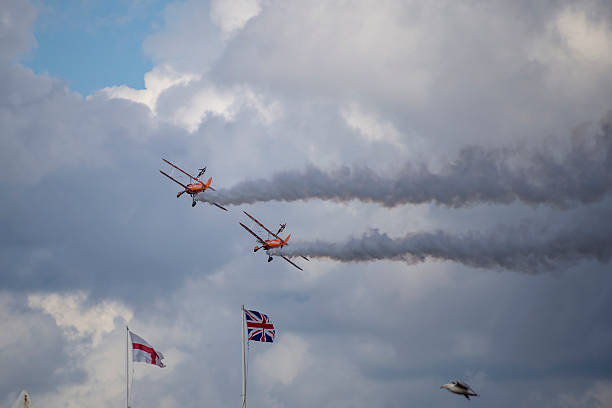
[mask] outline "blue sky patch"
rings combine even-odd
[[[126,85],[139,89],[144,87],[144,74],[153,67],[151,60],[144,54],[142,45],[145,38],[159,28],[163,22],[163,10],[170,1],[164,0],[117,0],[113,1],[93,0],[86,1],[80,0],[49,0],[37,3],[38,13],[35,29],[37,45],[29,54],[22,58],[22,63],[38,73],[45,73],[65,80],[71,89],[84,95],[88,95],[105,86]]]

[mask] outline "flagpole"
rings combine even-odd
[[[128,348],[129,340],[129,329],[127,325],[126,326],[126,340],[125,344],[126,348],[126,407],[129,408],[129,356],[129,346]]]
[[[246,376],[245,353],[245,318],[244,305],[242,305],[241,310],[242,320],[241,318],[242,326],[242,338],[241,336],[242,344],[242,408],[246,408]]]

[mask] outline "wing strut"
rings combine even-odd
[[[189,177],[198,181],[200,181],[198,178],[188,173],[174,164],[164,158],[161,159],[168,164],[181,172]]]
[[[243,211],[247,216],[255,222],[267,232],[276,238],[282,241],[283,241],[283,239],[273,232],[271,231],[267,228],[260,222],[252,216],[245,211]]]

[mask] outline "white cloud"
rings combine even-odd
[[[278,337],[278,339],[268,351],[261,353],[261,348],[255,343],[250,347],[253,354],[257,353],[250,375],[259,382],[270,384],[277,382],[286,385],[291,384],[300,373],[308,369],[311,360],[308,343],[303,339],[297,336],[290,334],[286,334]]]
[[[144,77],[145,89],[142,90],[134,89],[124,85],[104,88],[98,91],[99,96],[104,96],[110,99],[125,99],[148,106],[152,113],[155,114],[157,101],[161,94],[165,91],[174,86],[181,85],[186,85],[199,79],[199,75],[178,72],[168,65],[155,66],[152,71],[146,73]]]
[[[608,65],[612,63],[612,34],[606,20],[601,19],[598,21],[591,20],[583,10],[574,10],[571,8],[567,8],[557,17],[556,24],[557,29],[564,39],[570,51],[575,57],[595,63]]]
[[[342,108],[340,112],[347,125],[356,130],[361,137],[370,142],[384,142],[392,144],[401,150],[405,148],[400,139],[400,133],[391,122],[383,120],[374,113],[365,112],[358,104],[353,103]]]
[[[169,97],[173,101],[167,104],[168,111],[160,113],[162,120],[166,120],[191,132],[196,131],[201,124],[211,115],[221,117],[228,122],[233,122],[240,111],[245,108],[253,109],[256,113],[258,119],[265,125],[269,125],[282,115],[282,109],[280,103],[274,101],[267,103],[254,92],[247,87],[237,86],[229,88],[218,87],[205,81],[202,81],[189,89],[185,87],[183,92],[177,88],[177,97]],[[181,102],[176,102],[179,98]]]
[[[33,294],[28,296],[28,303],[31,308],[40,309],[54,318],[58,326],[63,328],[68,339],[75,340],[81,337],[92,336],[94,348],[100,343],[103,336],[115,330],[115,319],[120,318],[127,322],[132,318],[132,311],[118,302],[106,301],[91,306],[87,305],[87,295],[83,292],[72,294]]]
[[[211,9],[210,13],[212,21],[216,24],[221,27],[224,32],[229,33],[240,29],[252,18],[258,15],[261,10],[260,0],[213,0],[211,3]]]
[[[196,131],[202,122],[206,120],[209,115],[221,117],[228,122],[234,121],[237,114],[244,108],[254,109],[263,124],[270,124],[279,118],[282,114],[282,108],[278,101],[266,101],[247,86],[240,86],[224,87],[215,85],[198,74],[180,73],[168,65],[162,65],[145,74],[145,89],[139,90],[124,86],[106,87],[87,99],[92,100],[97,97],[108,99],[123,99],[146,105],[158,121],[170,123],[185,129],[190,132]]]

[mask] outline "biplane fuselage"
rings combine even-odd
[[[187,185],[183,185],[184,189],[185,190],[177,192],[177,197],[180,197],[183,193],[187,193],[191,195],[192,196],[194,196],[202,192],[203,192],[209,188],[211,181],[211,177],[208,182],[206,184],[198,179],[197,182],[188,184]]]
[[[290,233],[285,240],[278,239],[268,240],[264,240],[264,244],[260,246],[256,246],[254,249],[254,252],[257,252],[257,250],[262,249],[267,250],[275,248],[281,248],[286,245],[291,235]]]
[[[204,191],[208,188],[203,182],[196,182],[198,183],[187,184],[186,187],[186,192],[190,194],[197,194]]]

